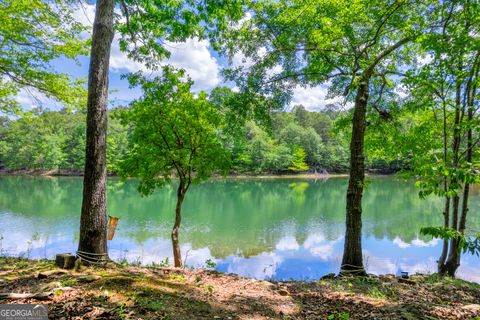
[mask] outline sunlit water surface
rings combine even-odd
[[[216,264],[217,270],[262,279],[291,280],[314,280],[325,274],[338,271],[342,255],[344,236],[345,195],[347,180],[343,178],[333,178],[325,180],[294,180],[290,179],[250,180],[216,180],[193,186],[185,198],[180,238],[182,254],[188,266],[204,266],[209,259]],[[364,195],[363,236],[364,261],[368,272],[378,274],[397,273],[401,271],[429,273],[434,272],[441,247],[440,241],[418,235],[422,226],[442,225],[442,200],[433,196],[423,200],[418,198],[418,191],[413,182],[390,177],[372,178]],[[56,178],[0,177],[0,240],[0,249],[3,254],[28,256],[33,258],[54,257],[55,253],[75,252],[77,246],[82,189],[82,178]],[[109,254],[112,259],[138,261],[145,265],[172,259],[170,233],[174,218],[175,190],[171,187],[157,191],[147,199],[137,193],[135,180],[120,186],[118,180],[110,179],[108,194],[108,214],[120,217],[118,229],[114,239],[109,242]],[[480,282],[480,257],[466,255],[457,274],[464,279]],[[480,231],[480,191],[474,188],[471,200],[469,224],[472,229]]]

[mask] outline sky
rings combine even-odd
[[[211,48],[209,41],[192,38],[183,43],[166,43],[167,47],[171,54],[170,58],[162,61],[162,64],[169,64],[175,67],[185,69],[194,82],[193,90],[197,92],[202,90],[208,92],[218,86],[227,86],[235,90],[233,83],[226,83],[222,76],[222,69],[230,66],[229,60],[221,56]],[[109,100],[110,106],[125,105],[141,95],[141,91],[137,88],[129,88],[127,79],[122,79],[122,75],[132,72],[141,71],[148,75],[156,75],[141,64],[130,59],[119,49],[118,36],[114,37],[111,49],[109,82],[110,92]],[[309,111],[318,111],[333,100],[326,100],[327,86],[319,86],[311,88],[299,87],[295,89],[293,97],[289,107],[301,104]],[[87,78],[88,74],[89,57],[82,56],[76,61],[65,59],[57,59],[52,64],[57,72],[66,73],[75,78]],[[27,109],[40,105],[50,109],[58,109],[62,107],[59,103],[51,101],[37,92],[30,90],[21,90],[16,99]],[[84,4],[76,8],[74,16],[78,21],[85,25],[92,26],[95,12],[95,4]],[[237,66],[244,63],[240,53],[231,60],[231,66]],[[88,37],[89,33],[83,33],[81,37]]]

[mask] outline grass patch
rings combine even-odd
[[[77,279],[73,278],[66,278],[68,279],[64,279],[59,282],[63,285],[61,286],[68,287],[72,287],[76,285],[77,285],[78,281]]]

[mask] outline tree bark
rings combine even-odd
[[[476,87],[471,85],[472,79],[470,79],[467,85],[467,103],[468,107],[467,116],[467,120],[469,127],[467,131],[467,138],[466,163],[472,163],[473,153],[473,139],[472,124],[474,109],[474,95],[476,91]],[[460,244],[460,239],[452,239],[451,244],[451,251],[442,271],[449,276],[454,277],[457,270],[460,265],[461,258],[461,254],[459,246]],[[468,205],[470,190],[470,185],[467,181],[464,186],[461,212],[459,221],[458,222],[458,232],[463,235],[465,231],[468,211]],[[458,214],[458,203],[457,205],[457,216]]]
[[[443,101],[443,162],[446,167],[447,161],[448,146],[447,143],[447,109],[446,111],[447,106],[445,101]],[[445,200],[444,213],[443,211],[444,219],[444,227],[447,228],[449,227],[450,215],[450,197],[447,193],[449,188],[448,183],[448,178],[444,175],[444,184]],[[437,263],[437,271],[440,271],[446,260],[448,252],[449,244],[448,238],[443,240],[443,245],[441,254]]]
[[[78,251],[95,254],[97,260],[108,258],[107,245],[106,185],[106,141],[107,119],[108,87],[108,81],[110,50],[114,34],[113,27],[114,0],[97,0],[90,59],[88,85],[87,118],[86,147],[83,196],[80,226],[80,235]]]
[[[445,263],[447,257],[449,245],[449,239],[444,239],[443,242],[442,252],[437,263],[437,270],[440,271],[440,270]],[[450,200],[450,196],[445,196],[445,203],[443,215],[444,215],[444,227],[447,228],[449,227]],[[446,193],[448,190],[447,180],[446,177],[444,183],[445,191]]]
[[[364,276],[366,273],[363,262],[361,238],[362,234],[362,201],[364,185],[365,166],[364,143],[366,124],[366,116],[369,93],[369,82],[375,71],[377,65],[390,54],[407,43],[413,40],[414,36],[407,36],[388,47],[377,55],[370,66],[364,71],[361,77],[357,91],[354,108],[354,113],[352,123],[352,136],[350,146],[350,168],[349,181],[346,199],[346,229],[344,249],[341,268],[340,275],[353,275]]]
[[[181,267],[183,266],[180,248],[178,236],[181,222],[181,208],[183,203],[185,192],[185,184],[183,180],[181,180],[177,190],[177,201],[175,215],[175,220],[171,235],[173,251],[174,261],[174,267]]]
[[[369,94],[369,90],[368,86],[370,77],[368,75],[363,77],[357,90],[352,126],[352,135],[350,147],[350,152],[351,156],[349,181],[346,200],[346,228],[344,250],[340,274],[345,275],[349,274],[356,275],[365,275],[366,273],[363,264],[361,237],[362,229],[362,200],[364,185],[364,140],[366,125],[366,110]]]
[[[453,133],[452,150],[453,155],[452,164],[452,168],[457,169],[459,166],[459,161],[460,157],[459,153],[461,141],[461,133],[460,124],[463,117],[462,115],[464,111],[461,104],[461,83],[457,80],[456,90],[455,109],[454,129]],[[453,269],[457,270],[454,266],[458,252],[458,244],[456,239],[450,239],[449,250],[448,256],[446,262],[439,265],[438,273],[441,275],[450,274]],[[460,198],[457,192],[452,199],[452,215],[451,228],[458,231],[458,222]],[[457,189],[458,181],[454,175],[449,184]]]

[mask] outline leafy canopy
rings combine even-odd
[[[175,42],[184,41],[191,37],[205,38],[209,35],[214,38],[217,33],[226,28],[231,21],[236,21],[242,18],[245,14],[242,8],[243,0],[231,0],[227,1],[207,0],[119,0],[123,18],[115,25],[120,34],[120,47],[122,51],[128,52],[128,57],[145,64],[150,69],[159,69],[161,60],[170,56],[168,42]]]
[[[305,162],[306,155],[304,150],[300,147],[296,147],[298,148],[295,148],[294,157],[292,164],[289,168],[290,170],[297,171],[305,171],[309,169],[308,165]]]
[[[143,93],[143,97],[133,102],[130,109],[120,114],[123,124],[132,126],[131,144],[125,159],[120,162],[120,174],[124,177],[135,177],[140,179],[139,191],[145,195],[151,194],[156,187],[160,187],[172,180],[174,171],[177,178],[186,183],[186,189],[192,183],[196,183],[209,178],[215,171],[226,172],[230,159],[228,151],[224,149],[218,134],[218,130],[222,121],[219,111],[208,99],[207,94],[200,92],[197,97],[190,91],[193,83],[190,79],[185,80],[185,74],[183,70],[175,70],[170,67],[164,67],[162,76],[149,80],[138,74],[131,76],[129,80],[133,86],[141,86]]]
[[[0,0],[0,111],[7,112],[20,112],[21,108],[14,98],[21,89],[29,90],[35,89],[48,97],[56,99],[68,106],[77,107],[83,103],[86,96],[83,81],[79,80],[72,80],[68,74],[56,73],[51,63],[56,59],[61,58],[75,59],[80,54],[87,54],[87,42],[80,37],[80,33],[86,29],[79,22],[75,21],[72,15],[73,7],[63,1],[19,0]]]
[[[385,96],[393,93],[393,83],[389,78],[390,73],[398,71],[398,68],[410,64],[411,58],[403,47],[417,36],[424,28],[428,3],[397,0],[356,0],[350,1],[328,0],[316,1],[288,0],[272,1],[250,1],[251,17],[230,28],[219,37],[217,46],[232,59],[238,57],[239,50],[247,63],[226,72],[227,77],[236,81],[239,87],[245,90],[252,88],[264,93],[272,94],[281,102],[287,102],[293,87],[298,85],[311,86],[329,83],[331,95],[345,95],[348,100],[353,100],[355,90],[366,71],[374,79],[372,95]]]
[[[459,252],[470,253],[470,254],[480,256],[480,233],[475,236],[469,236],[453,228],[443,227],[425,227],[420,230],[421,234],[425,235],[429,235],[434,238],[438,238],[444,240],[457,240],[459,244],[458,243],[458,248]]]

